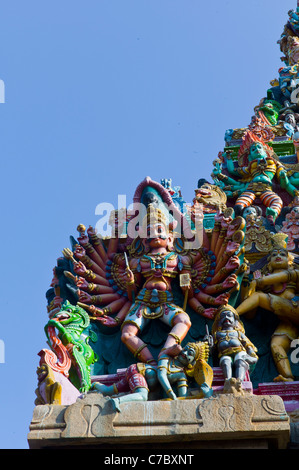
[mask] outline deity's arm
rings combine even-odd
[[[235,168],[233,160],[231,158],[227,157],[226,160],[227,169],[230,174],[239,177],[247,177],[250,175],[249,172],[248,167],[239,167]]]
[[[239,339],[241,343],[248,355],[252,356],[257,357],[256,353],[257,351],[257,349],[253,344],[246,336],[244,333],[240,333],[239,335]]]
[[[161,357],[158,362],[158,373],[157,371],[158,380],[161,386],[165,392],[168,398],[174,399],[175,400],[177,398],[173,390],[169,381],[168,375],[169,363],[169,357],[167,356],[161,356]]]
[[[235,270],[239,268],[240,264],[240,259],[236,256],[231,256],[231,257],[228,261],[217,273],[213,278],[212,282],[213,286],[214,284],[218,284],[222,282],[235,271]]]
[[[212,294],[217,294],[223,292],[228,289],[230,289],[239,284],[238,283],[237,276],[234,274],[232,274],[226,278],[223,282],[217,284],[207,285],[203,288],[203,291],[207,294],[214,295]]]
[[[262,289],[267,286],[275,284],[287,282],[292,280],[293,281],[297,281],[299,272],[298,270],[290,269],[288,270],[284,270],[264,276],[253,281],[256,285],[256,290],[258,290]]]
[[[142,281],[141,276],[141,274],[137,272],[136,268],[137,264],[137,261],[138,260],[134,259],[130,261],[130,267],[127,268],[124,274],[124,278],[126,285],[126,289],[128,297],[129,300],[133,302],[135,301],[135,295],[137,292]]]
[[[298,190],[296,187],[297,183],[299,186],[299,180],[297,180],[291,177],[289,177],[287,172],[283,169],[278,174],[278,181],[282,189],[284,189],[293,197],[297,196]]]
[[[196,297],[193,297],[188,300],[188,305],[197,313],[202,316],[206,318],[213,319],[215,314],[217,310],[217,308],[212,308],[214,307],[209,308],[205,308]]]

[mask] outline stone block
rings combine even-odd
[[[28,437],[29,448],[70,447],[74,445],[84,448],[92,447],[101,448],[111,447],[118,448],[132,448],[145,449],[152,445],[168,448],[188,445],[188,448],[234,448],[259,447],[259,442],[263,442],[264,447],[286,448],[289,442],[290,430],[289,418],[284,407],[283,400],[277,396],[266,396],[222,394],[206,399],[165,400],[142,402],[129,402],[120,404],[121,412],[115,412],[110,399],[96,393],[91,393],[69,406],[53,405],[40,405],[35,407]]]

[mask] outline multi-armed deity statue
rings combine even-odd
[[[213,372],[221,373],[224,386],[221,393],[229,393],[228,381],[240,390],[245,382],[252,382],[256,394],[260,383],[296,382],[299,371],[289,355],[299,335],[299,282],[296,258],[299,251],[299,202],[299,108],[296,92],[296,80],[299,76],[299,12],[289,11],[289,18],[279,42],[283,57],[284,65],[258,105],[248,126],[225,131],[225,146],[213,163],[212,182],[199,179],[192,204],[186,204],[178,186],[172,187],[171,180],[152,181],[148,176],[137,187],[130,212],[124,208],[111,214],[111,235],[104,237],[93,228],[78,224],[79,237],[71,239],[71,247],[63,250],[63,257],[58,259],[50,289],[47,293],[49,318],[45,329],[50,348],[40,352],[38,403],[56,403],[60,400],[55,380],[63,387],[73,389],[75,400],[80,394],[99,393],[112,399],[116,410],[121,411],[123,403],[135,401],[189,399],[194,397],[207,399],[215,394]],[[56,372],[51,384],[53,393],[46,393],[45,380],[50,371]]]

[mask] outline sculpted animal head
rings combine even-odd
[[[52,326],[57,327],[60,331],[64,328],[69,328],[73,327],[77,329],[78,327],[83,330],[89,326],[90,322],[89,316],[84,309],[76,305],[72,305],[69,301],[65,301],[62,305],[60,311],[55,314],[48,322],[47,326]]]

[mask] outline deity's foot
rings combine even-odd
[[[95,392],[100,393],[104,395],[107,390],[106,390],[108,387],[106,385],[102,384],[99,382],[94,382],[91,386],[89,392]]]
[[[119,398],[111,398],[111,399],[113,406],[114,410],[118,412],[121,412],[120,407],[120,402]]]
[[[273,382],[290,382],[294,381],[294,378],[292,377],[284,377],[284,376],[280,374],[275,378],[274,377]]]
[[[277,213],[274,209],[268,207],[266,211],[266,215],[267,219],[270,223],[270,224],[274,225],[278,214]]]
[[[167,355],[173,357],[177,356],[182,350],[182,348],[179,344],[175,344],[171,346],[163,349],[161,351],[159,354],[159,358],[164,355]]]

